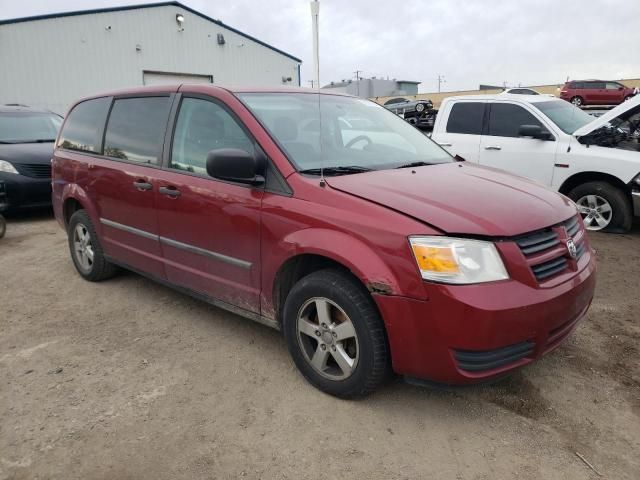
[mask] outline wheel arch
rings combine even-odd
[[[599,181],[608,183],[624,192],[630,199],[630,187],[617,177],[613,175],[601,172],[592,171],[588,171],[575,174],[564,180],[558,191],[566,196],[575,188],[579,185],[590,182]]]
[[[270,302],[271,302],[274,319],[281,324],[281,315],[284,303],[288,294],[295,283],[305,276],[316,271],[327,268],[334,268],[348,273],[361,284],[363,289],[371,293],[386,295],[400,294],[400,286],[395,276],[380,257],[367,245],[351,236],[334,231],[315,229],[309,229],[300,234],[300,238],[296,238],[291,254],[281,261],[273,277]],[[340,252],[326,249],[326,245],[341,245]],[[350,256],[343,255],[342,251]],[[289,238],[289,243],[294,239]]]
[[[97,212],[85,191],[75,184],[66,184],[62,194],[62,216],[64,223],[64,227],[66,228],[72,215],[78,210],[83,209],[87,211],[87,213],[94,222],[97,218]],[[100,227],[96,223],[96,228]]]

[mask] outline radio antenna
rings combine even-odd
[[[322,140],[323,136],[321,107],[320,84],[320,76],[319,72],[320,68],[319,61],[319,0],[312,0],[310,4],[312,23],[313,51],[314,59],[314,73],[315,83],[317,90],[318,105],[319,125],[319,137],[320,159],[320,186],[324,187],[326,183],[324,176],[324,158],[322,150]]]

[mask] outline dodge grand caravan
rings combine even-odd
[[[306,379],[321,390],[340,397],[360,396],[374,390],[392,370],[405,377],[449,384],[468,384],[494,379],[541,357],[561,344],[588,310],[595,287],[595,260],[577,207],[567,198],[533,182],[508,173],[454,160],[447,152],[397,116],[377,104],[354,97],[303,90],[268,91],[187,85],[127,90],[81,100],[71,108],[57,140],[53,164],[53,195],[56,218],[68,233],[70,253],[79,275],[92,282],[111,277],[119,267],[129,269],[226,309],[283,331],[293,360]]]

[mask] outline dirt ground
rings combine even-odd
[[[279,333],[129,273],[100,284],[87,283],[75,273],[67,250],[65,234],[48,215],[10,221],[6,238],[0,240],[0,479],[330,479],[334,478],[491,480],[506,479],[640,479],[640,226],[630,235],[591,234],[600,261],[596,299],[586,319],[561,349],[496,385],[446,391],[415,387],[396,380],[363,401],[341,401],[316,391],[297,373]],[[575,454],[580,454],[602,477]]]

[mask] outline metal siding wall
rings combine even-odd
[[[213,75],[214,83],[241,86],[281,86],[283,75],[293,79],[288,85],[298,85],[298,62],[242,36],[177,7],[167,6],[126,11],[56,18],[30,22],[0,25],[0,61],[3,66],[0,76],[0,103],[23,103],[64,113],[75,99],[101,91],[143,85],[143,70],[179,73]],[[177,13],[182,13],[185,19],[183,32],[179,32],[175,17]],[[217,44],[217,33],[224,34],[226,44],[221,46]],[[141,52],[136,52],[136,45],[141,45]]]

